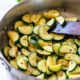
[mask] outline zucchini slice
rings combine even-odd
[[[45,26],[40,26],[39,31],[39,36],[44,40],[52,40],[53,38],[53,36],[47,32],[45,28],[43,27]]]
[[[53,57],[52,56],[48,56],[47,59],[47,67],[54,65],[53,64]]]
[[[54,53],[58,54],[59,47],[61,46],[61,43],[53,43],[53,49]]]
[[[17,62],[16,64],[16,59],[12,60],[10,60],[10,63],[14,68],[18,69]]]
[[[80,78],[80,74],[76,74],[72,75],[68,75],[68,78],[71,79]]]
[[[80,57],[78,55],[74,54],[65,54],[64,58],[65,60],[74,61],[78,64],[80,64]]]
[[[20,43],[17,43],[16,45],[20,50],[21,48],[21,47]]]
[[[53,73],[48,69],[49,65],[52,65],[53,64],[52,59],[52,57],[50,56],[48,56],[47,61],[47,74],[49,75]]]
[[[43,46],[43,49],[48,52],[53,52],[53,44],[51,43],[47,43],[47,46]]]
[[[55,54],[53,54],[53,65],[56,65],[57,63],[58,56]]]
[[[28,35],[32,33],[33,30],[33,26],[31,25],[28,26],[24,25],[19,27],[18,26],[18,31],[22,34]]]
[[[58,80],[56,75],[54,74],[47,79],[49,80]]]
[[[47,63],[46,59],[43,59],[39,61],[37,65],[37,67],[40,72],[47,73]]]
[[[41,57],[43,56],[47,56],[52,55],[50,54],[52,53],[41,50],[35,50],[37,51],[37,55]]]
[[[56,23],[54,18],[53,18],[47,22],[46,25],[49,26],[50,26],[50,28],[55,26],[55,22]]]
[[[30,41],[32,38],[32,40],[36,40],[36,42],[39,37],[37,35],[33,34],[32,35],[28,37],[28,41]]]
[[[38,25],[34,27],[33,32],[34,34],[38,35],[38,30],[40,26],[41,25]]]
[[[64,41],[66,42],[73,42],[74,39],[73,38],[69,38]]]
[[[41,18],[38,23],[37,25],[44,25],[46,23],[46,19],[45,18]]]
[[[65,18],[66,21],[78,21],[78,18],[76,17],[73,17],[69,18]]]
[[[16,58],[18,50],[19,49],[15,46],[13,46],[13,47],[9,49],[9,56],[12,58]]]
[[[65,35],[63,34],[59,34],[51,33],[51,35],[52,35],[54,40],[56,41],[60,41],[64,39]]]
[[[31,23],[31,15],[30,14],[26,14],[22,16],[22,20],[26,23]]]
[[[36,48],[41,49],[42,49],[40,45],[38,43],[36,37],[31,36],[35,39],[30,39],[30,43],[36,47]]]
[[[9,42],[10,47],[13,47],[14,45],[14,44],[10,39]]]
[[[80,40],[78,39],[74,39],[75,44],[78,46],[80,46]]]
[[[27,35],[25,35],[21,37],[20,40],[20,44],[25,48],[29,47],[28,46],[28,40],[26,39],[28,39]]]
[[[22,47],[21,51],[24,56],[28,57],[30,54],[30,53],[27,49],[23,48]]]
[[[39,76],[41,74],[37,68],[31,67],[30,65],[28,66],[30,73],[30,75],[35,76]]]
[[[69,75],[76,74],[80,74],[80,66],[77,66],[73,71],[69,72],[67,70],[68,74]]]
[[[78,49],[78,54],[80,57],[80,46]]]
[[[48,68],[47,66],[47,75],[50,75],[54,73],[52,72],[48,69]]]
[[[57,64],[62,64],[62,68],[61,69],[63,70],[67,70],[69,66],[69,62],[66,60],[62,59],[58,59],[57,62]]]
[[[39,75],[35,78],[41,79],[44,79],[44,73]]]
[[[61,55],[63,56],[68,53],[75,53],[75,51],[73,47],[70,45],[65,44],[61,45],[61,47],[59,49],[59,54],[63,54]]]
[[[56,62],[58,58],[58,56],[54,54],[52,58],[52,56],[48,56],[47,59],[47,67],[54,65],[56,65]]]
[[[19,40],[19,34],[15,31],[8,31],[8,36],[14,44],[15,43]]]
[[[72,72],[77,66],[76,62],[74,61],[70,61],[69,64],[68,72]]]
[[[43,41],[42,39],[38,39],[38,44],[42,47],[43,46],[47,46],[47,42]]]
[[[57,72],[61,70],[62,64],[56,64],[58,65],[53,65],[49,66],[49,70],[53,72]]]
[[[77,47],[75,43],[74,43],[72,39],[68,39],[68,40],[62,43],[62,44],[69,45],[73,47],[75,55],[77,52]],[[70,40],[72,41],[69,41]]]
[[[60,12],[56,10],[51,10],[49,11],[44,13],[44,17],[48,19],[53,18],[60,16]]]
[[[53,57],[49,56],[48,55],[47,61],[48,69],[53,72],[56,72],[60,70],[62,66],[62,64],[58,64],[54,65],[54,62]]]
[[[57,76],[58,80],[66,80],[67,78],[66,77],[66,73],[63,71],[59,71],[58,73],[57,71]]]
[[[62,64],[58,64],[54,65],[54,62],[53,57],[49,56],[48,55],[47,61],[47,65],[49,70],[53,72],[56,72],[60,70],[62,66]]]
[[[64,26],[65,24],[65,20],[63,16],[58,16],[60,17],[56,17],[56,21],[59,22],[60,25]]]
[[[37,64],[39,60],[38,61],[37,53],[35,52],[31,52],[28,59],[29,59],[29,64],[33,67],[37,67]]]
[[[28,66],[27,68],[28,63],[27,65],[28,59],[26,57],[22,56],[20,56],[17,60],[17,66],[22,70],[27,70]]]
[[[4,46],[3,52],[4,56],[8,59],[8,55],[10,47],[6,46],[5,48]]]
[[[33,51],[32,52],[37,50],[37,49],[34,45],[33,46],[30,42],[28,46],[29,51]]]
[[[21,21],[16,21],[14,25],[14,28],[17,32],[17,28],[25,24]]]
[[[31,17],[32,24],[33,22],[36,26],[38,22],[41,18],[42,16],[42,14],[35,14],[37,15],[33,14]]]

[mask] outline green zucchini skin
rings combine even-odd
[[[51,55],[52,53],[40,50],[35,51],[37,52],[37,56],[44,58],[46,58],[46,57]],[[45,53],[47,54],[44,54]]]
[[[41,25],[38,25],[34,27],[33,32],[34,34],[38,35],[38,30],[40,26]]]
[[[30,14],[26,14],[22,16],[22,21],[26,24],[28,24],[32,23],[30,20],[31,15]]]
[[[42,49],[39,45],[37,41],[35,40],[30,40],[31,43],[39,49]]]
[[[57,42],[60,42],[64,40],[65,39],[65,35],[61,34],[59,34],[51,33],[53,37],[53,40]]]
[[[47,73],[47,68],[46,59],[43,59],[39,61],[37,65],[37,69],[41,72],[43,73]],[[43,66],[44,67],[41,66],[42,64]]]
[[[44,79],[45,78],[45,74],[43,73],[39,75],[35,78],[41,79]]]
[[[40,46],[41,46],[42,50],[44,50],[44,51],[53,53],[53,44],[51,40],[51,42],[47,42],[40,39],[37,40],[39,41],[37,41]]]
[[[68,75],[68,79],[72,79],[79,78],[80,76],[80,74],[75,74],[77,75]]]
[[[80,46],[78,49],[78,54],[80,57]]]
[[[18,30],[16,29],[20,26],[23,26],[24,24],[24,22],[20,20],[16,21],[14,24],[14,28],[16,32]]]
[[[75,37],[74,42],[79,48],[80,44],[79,41],[80,43],[80,40],[76,38]]]
[[[59,52],[58,52],[61,45],[61,43],[54,43],[53,46],[53,50],[55,54],[59,55]]]
[[[35,36],[31,36],[31,38],[29,42],[33,44],[36,48],[41,49],[43,48],[38,44],[38,38]]]
[[[76,62],[74,61],[70,61],[69,63],[69,67],[67,71],[70,72],[74,71],[77,66]]]
[[[45,30],[44,26],[40,26],[38,32],[41,39],[46,40],[53,40],[53,36],[50,34]],[[45,33],[47,34],[44,34]]]
[[[60,70],[62,66],[61,62],[60,64],[56,64],[56,61],[58,57],[57,55],[53,55],[53,58],[52,56],[48,56],[47,61],[47,67],[51,72],[55,72],[60,71]]]
[[[58,17],[56,17],[56,21],[62,26],[65,26],[66,22],[64,18],[65,17],[60,16]]]
[[[29,65],[29,69],[31,76],[35,76],[35,77],[40,75],[41,73],[38,69],[33,67]]]
[[[17,65],[19,69],[26,71],[27,70],[27,66],[24,64],[27,64],[28,59],[24,56],[20,56],[17,60]]]
[[[48,27],[49,25],[49,29],[48,32],[52,31],[52,29],[54,29],[56,25],[56,22],[54,18],[50,19],[46,24]]]
[[[37,53],[35,52],[31,52],[28,58],[29,59],[29,63],[32,67],[36,68],[34,67],[37,67],[37,61],[35,60],[37,57]],[[33,61],[34,59],[34,63]]]
[[[64,59],[70,61],[74,61],[78,64],[80,64],[80,57],[76,54],[66,54],[64,57]]]
[[[9,51],[10,47],[8,46],[7,46],[3,48],[2,51],[2,52],[5,57],[5,58],[9,60],[11,58],[7,55],[9,55]]]
[[[30,51],[26,50],[28,49],[22,48],[21,51],[24,56],[28,57],[30,55]]]
[[[73,47],[71,46],[73,45],[63,44],[59,47],[58,53],[59,51],[59,55],[64,56],[65,54],[70,53],[76,54],[76,53]]]
[[[30,35],[31,34],[33,30],[33,26],[31,25],[24,25],[17,28],[17,29],[20,34],[26,35]],[[31,30],[28,30],[29,29]]]
[[[27,48],[28,46],[28,44],[27,35],[23,35],[20,39],[19,41],[21,45],[23,48]],[[25,43],[24,44],[24,42],[25,42]]]

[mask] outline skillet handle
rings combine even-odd
[[[2,63],[8,71],[11,71],[11,69],[4,59],[4,57],[3,59],[0,55],[0,61],[1,59]]]

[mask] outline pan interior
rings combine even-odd
[[[33,1],[35,2],[31,1],[27,0],[27,1],[22,3],[18,5],[13,8],[5,15],[0,24],[0,46],[1,44],[0,49],[1,49],[5,46],[9,44],[7,44],[8,42],[7,33],[8,31],[13,29],[14,23],[16,20],[20,18],[23,14],[28,13],[32,13],[30,14],[35,13],[43,13],[41,12],[46,11],[50,9],[56,9],[60,11],[64,17],[76,17],[77,16],[79,20],[80,18],[80,9],[79,11],[80,7],[79,3],[80,5],[80,3],[76,1],[76,4],[74,1],[70,0],[69,0],[65,3],[64,1],[64,3],[61,7],[61,5],[52,3],[52,1],[47,2],[49,0],[46,0],[46,2],[45,1],[45,0],[43,2],[41,2]]]

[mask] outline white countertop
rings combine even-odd
[[[17,4],[19,3],[15,1],[17,0],[0,0],[0,21],[5,14],[6,12],[7,14],[7,11]],[[8,71],[8,70],[5,69],[4,65],[2,65],[2,61],[0,61],[0,80],[17,80],[11,76]],[[1,56],[1,55],[0,54],[0,56]]]

